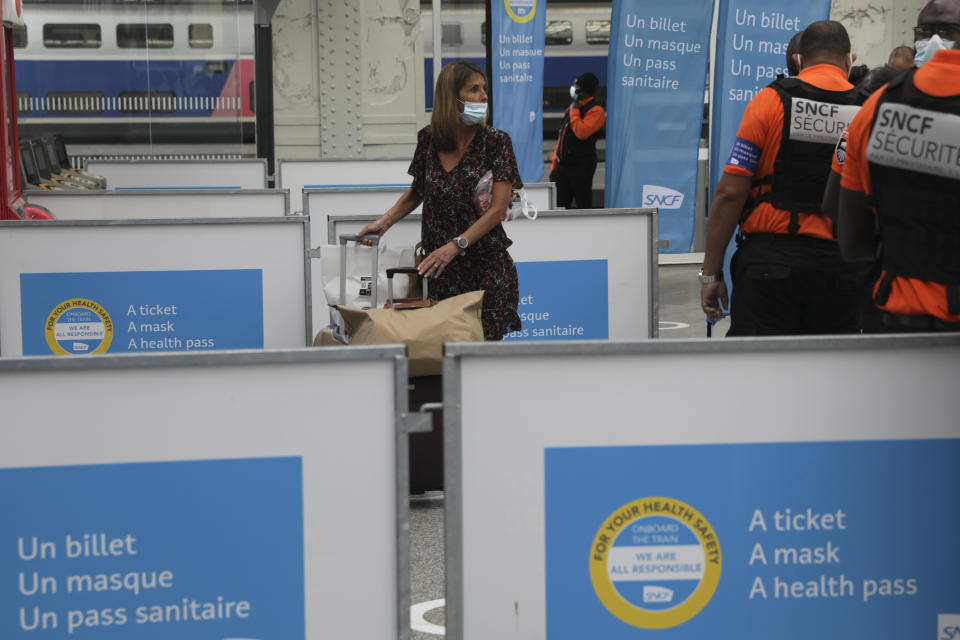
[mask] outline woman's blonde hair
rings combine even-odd
[[[431,119],[431,142],[434,148],[439,151],[455,151],[458,145],[459,111],[457,107],[460,91],[474,74],[478,74],[486,78],[483,72],[475,63],[468,61],[455,61],[444,66],[438,76],[434,97],[433,109]]]

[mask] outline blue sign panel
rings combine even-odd
[[[542,116],[543,110],[543,81],[545,34],[545,0],[500,0],[491,2],[492,63],[493,68],[489,73],[494,99],[493,123],[498,128],[508,133],[511,137],[522,181],[531,183],[540,181],[544,174]]]
[[[659,207],[659,237],[669,240],[669,252],[690,252],[694,234],[699,151],[714,0],[678,0],[654,5],[633,0],[615,0],[613,4],[608,63],[608,104],[605,200],[610,207]]]
[[[263,291],[261,270],[197,270],[193,271],[165,271],[20,274],[23,355],[70,355],[263,348]]]
[[[504,340],[527,341],[609,339],[608,304],[608,264],[606,260],[575,260],[569,261],[517,262],[520,298],[518,311],[522,322],[522,329],[505,335]]]
[[[803,3],[787,0],[721,0],[719,4],[716,61],[714,75],[710,151],[710,197],[712,198],[725,165],[733,150],[737,131],[747,104],[780,74],[787,75],[786,62],[786,48],[791,38],[813,21],[829,19],[831,0],[812,0]],[[727,286],[731,289],[729,260],[734,247],[732,240],[728,248],[723,270],[727,277]]]
[[[649,634],[677,640],[767,638],[790,640],[868,638],[942,638],[935,633],[960,613],[960,551],[956,533],[960,528],[960,439],[936,440],[570,448],[550,448],[545,451],[546,581],[547,639],[632,639]]]
[[[305,635],[302,476],[300,457],[0,469],[0,509],[4,523],[0,530],[0,636],[5,639],[66,638],[106,640],[204,640],[230,638],[303,639]]]

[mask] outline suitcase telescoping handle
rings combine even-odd
[[[394,274],[419,274],[418,267],[399,267],[397,268],[387,268],[386,273],[388,287],[387,301],[393,302],[393,278]],[[428,299],[428,280],[426,277],[422,277],[422,299]]]
[[[373,234],[364,236],[360,236],[352,234],[341,234],[339,237],[339,242],[341,246],[340,257],[340,304],[345,304],[346,298],[346,245],[348,241],[360,242],[362,240],[369,240],[373,249],[372,253],[371,286],[371,308],[376,308],[377,304],[378,256],[378,252],[377,248],[379,244],[380,236]]]

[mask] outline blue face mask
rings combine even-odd
[[[571,99],[576,100],[577,98],[577,90],[575,85],[571,85],[570,90],[570,95]]]
[[[464,124],[471,125],[480,125],[484,120],[487,113],[487,103],[483,102],[467,102],[460,100],[464,107],[464,111],[459,114],[460,119]]]
[[[952,49],[954,45],[954,41],[943,40],[938,34],[934,34],[931,38],[914,42],[916,51],[915,58],[915,63],[918,67],[923,65],[931,59],[936,51],[942,49]]]

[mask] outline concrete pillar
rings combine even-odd
[[[423,41],[420,24],[419,2],[415,0],[281,0],[274,19],[276,145],[278,158],[409,157],[415,147],[416,131],[424,122]]]
[[[364,157],[410,157],[415,149],[416,131],[425,124],[425,91],[423,38],[418,0],[378,0],[363,3],[362,46],[363,93],[362,98],[363,139]]]
[[[274,105],[276,158],[321,158],[320,96],[317,81],[321,64],[317,43],[317,0],[281,0],[273,17]]]
[[[917,15],[929,0],[873,0],[866,2],[862,0],[833,0],[831,10],[831,18],[844,24],[851,38],[852,50],[857,56],[856,64],[865,64],[872,68],[886,63],[893,48],[902,45],[913,45],[912,29],[916,24]]]

